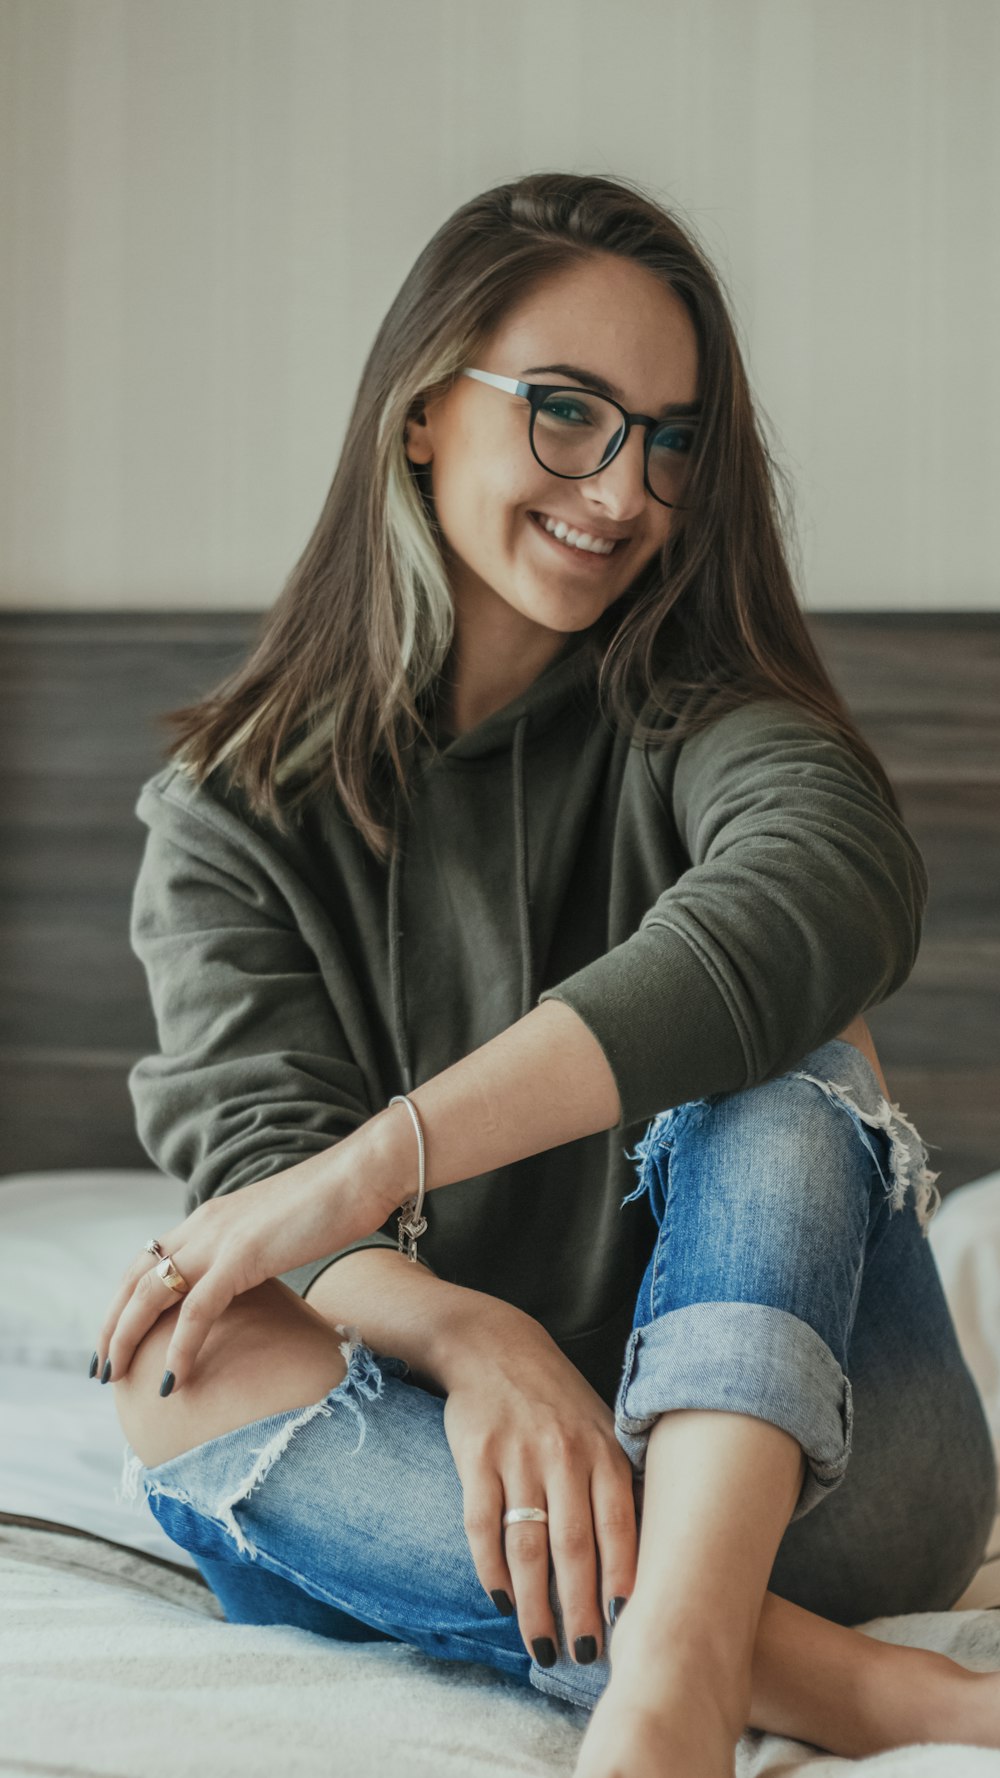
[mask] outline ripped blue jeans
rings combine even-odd
[[[960,1351],[925,1230],[937,1198],[923,1143],[906,1116],[884,1099],[867,1059],[838,1038],[810,1052],[797,1069],[749,1090],[688,1102],[654,1118],[630,1159],[639,1164],[635,1197],[647,1192],[658,1230],[637,1299],[615,1403],[616,1436],[634,1465],[638,1519],[648,1431],[662,1412],[698,1406],[764,1418],[795,1436],[807,1458],[803,1485],[769,1578],[772,1592],[841,1623],[952,1607],[980,1564],[995,1512],[997,1480],[991,1438],[978,1395]],[[147,1469],[127,1446],[120,1498],[136,1500],[140,1477],[150,1509],[168,1536],[189,1552],[233,1623],[288,1622],[338,1640],[398,1640],[442,1660],[480,1662],[589,1711],[610,1678],[607,1647],[591,1665],[579,1665],[569,1652],[551,1562],[550,1595],[559,1637],[557,1664],[543,1669],[527,1654],[515,1617],[500,1617],[475,1572],[464,1529],[462,1490],[443,1424],[444,1400],[410,1382],[402,1359],[374,1354],[353,1329],[343,1328],[347,1375],[320,1401],[255,1421]]]

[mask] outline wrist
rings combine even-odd
[[[537,1339],[549,1343],[550,1337],[540,1323],[513,1304],[485,1293],[459,1286],[450,1286],[446,1298],[441,1302],[432,1327],[427,1329],[427,1354],[430,1367],[447,1392],[470,1378],[481,1382],[483,1363],[501,1351],[507,1351],[519,1341]]]
[[[408,1109],[402,1104],[388,1105],[361,1126],[349,1140],[359,1139],[358,1159],[369,1191],[384,1209],[383,1220],[408,1199],[417,1197],[420,1177],[420,1162],[417,1136]]]
[[[419,1171],[416,1136],[404,1106],[389,1107],[392,1113],[401,1112],[409,1129],[401,1128],[396,1116],[387,1117],[385,1111],[376,1114],[308,1162],[323,1186],[335,1190],[339,1203],[344,1206],[348,1222],[357,1221],[359,1233],[369,1233],[382,1226],[400,1205],[417,1191]]]

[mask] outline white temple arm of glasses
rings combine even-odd
[[[515,379],[473,369],[464,369],[461,374],[516,395],[526,395],[530,387],[527,383]]]

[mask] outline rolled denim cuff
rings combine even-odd
[[[679,1409],[717,1410],[754,1416],[775,1424],[796,1439],[806,1456],[806,1473],[791,1523],[803,1517],[844,1478],[850,1453],[853,1418],[851,1384],[825,1341],[802,1319],[784,1310],[754,1303],[709,1302],[678,1308],[633,1331],[627,1344],[615,1408],[616,1437],[639,1473],[644,1470],[649,1430],[662,1413]]]

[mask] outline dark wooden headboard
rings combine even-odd
[[[0,731],[3,740],[0,968],[0,1174],[58,1169],[149,1166],[134,1131],[125,1075],[134,1061],[157,1047],[144,975],[128,944],[129,906],[146,830],[132,812],[140,786],[166,759],[156,714],[197,698],[243,657],[262,623],[262,613],[7,613],[0,615]],[[808,621],[833,677],[889,771],[930,873],[931,894],[920,958],[908,984],[869,1018],[893,1097],[926,1139],[942,1193],[1000,1166],[1000,614],[823,614]]]

